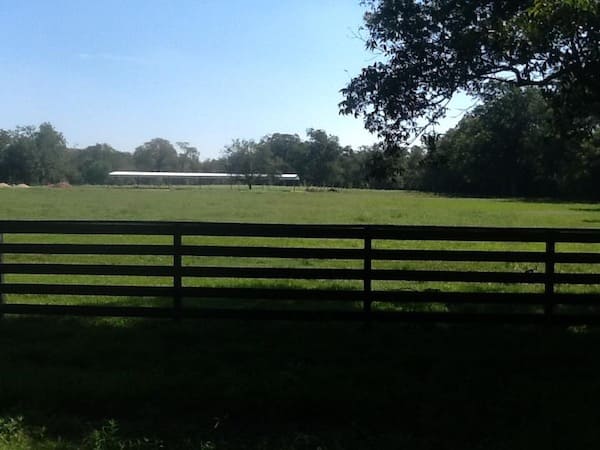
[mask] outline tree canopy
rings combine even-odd
[[[54,183],[65,178],[67,170],[66,142],[62,134],[55,130],[51,124],[43,123],[37,128],[29,126],[25,127],[19,127],[14,130],[1,130],[0,135],[0,178],[16,183],[21,182],[38,184],[43,183]]]
[[[344,99],[340,104],[341,113],[364,117],[366,128],[391,142],[401,141],[421,132],[426,127],[444,116],[449,101],[456,92],[478,96],[492,94],[500,84],[522,87],[538,87],[567,128],[585,127],[590,117],[600,117],[600,2],[596,0],[363,0],[368,10],[365,14],[366,46],[378,55],[377,61],[362,70],[342,91]]]
[[[294,134],[273,133],[257,141],[236,139],[215,159],[200,160],[198,149],[185,142],[172,143],[164,138],[153,139],[138,147],[134,153],[119,151],[104,143],[80,149],[67,147],[65,137],[48,123],[38,126],[18,127],[13,130],[0,130],[0,183],[45,185],[65,181],[72,184],[153,183],[134,179],[116,180],[107,175],[113,170],[172,170],[196,172],[240,172],[246,185],[275,182],[275,175],[292,172],[298,173],[302,182],[308,186],[389,189],[412,189],[457,194],[503,196],[600,198],[600,126],[589,134],[562,135],[556,128],[551,104],[536,87],[524,88],[504,86],[463,117],[456,127],[443,134],[423,135],[422,146],[405,147],[382,142],[356,149],[341,145],[338,138],[320,129],[308,129],[304,138]],[[198,181],[182,180],[176,183],[190,184]]]
[[[160,138],[155,138],[136,148],[133,154],[133,158],[137,169],[149,171],[170,171],[178,169],[178,159],[177,152],[173,145],[167,140]]]

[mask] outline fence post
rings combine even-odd
[[[182,282],[182,257],[181,252],[182,236],[179,230],[175,229],[173,236],[173,286],[174,290],[173,297],[173,315],[175,320],[180,320],[182,312],[182,298],[181,294]]]
[[[371,312],[372,294],[371,296],[372,288],[372,239],[369,226],[364,228],[365,233],[364,236],[364,263],[363,267],[364,271],[363,280],[363,293],[364,297],[363,304],[363,310],[366,320],[370,320]]]
[[[0,288],[1,288],[4,282],[3,260],[3,254],[1,248],[0,249]],[[4,293],[0,291],[0,308],[5,302],[5,295]],[[0,247],[3,243],[3,233],[0,232]],[[0,311],[0,320],[4,315],[3,311]]]
[[[551,321],[553,312],[554,302],[553,296],[554,292],[555,257],[555,242],[549,239],[546,243],[545,268],[545,299],[544,312],[547,322]]]

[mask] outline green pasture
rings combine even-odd
[[[312,190],[256,186],[252,191],[242,186],[197,186],[168,188],[86,187],[66,189],[39,188],[21,189],[0,189],[0,219],[78,219],[129,220],[177,220],[239,222],[300,223],[383,224],[442,225],[576,227],[596,227],[600,221],[600,206],[595,204],[546,201],[523,201],[516,199],[453,198],[412,192],[359,190]]]
[[[548,227],[593,227],[600,219],[600,207],[593,204],[507,199],[454,198],[399,191],[340,190],[269,187],[256,187],[252,191],[242,186],[191,186],[187,187],[86,187],[66,189],[38,188],[0,190],[3,219],[153,220],[288,223],[446,225]],[[185,257],[184,265],[322,268],[328,267],[361,268],[362,261],[333,261],[250,258],[238,259]],[[184,279],[184,286],[217,286],[303,288],[307,287],[360,289],[361,281],[246,280],[223,279]],[[544,271],[541,264],[513,263],[451,263],[392,261],[375,261],[374,268],[458,270]],[[543,292],[543,285],[472,284],[436,282],[392,282],[374,281],[373,289],[423,290],[427,289]],[[170,257],[78,256],[18,256],[6,255],[6,262],[72,262],[85,263],[170,265]],[[374,248],[543,250],[543,244],[497,243],[419,242],[374,241]],[[6,275],[7,282],[99,283],[124,284],[170,285],[170,278],[147,277],[21,276]],[[5,242],[37,242],[170,243],[170,237],[86,236],[55,236],[7,235]],[[216,238],[184,237],[184,244],[317,246],[325,243],[312,239]],[[164,299],[136,299],[76,298],[70,297],[59,301],[73,303],[101,303],[166,304]],[[324,244],[332,247],[359,248],[364,244],[358,240],[331,239]],[[53,298],[42,296],[9,296],[8,301],[35,302],[53,302]],[[590,265],[562,265],[557,271],[594,272],[597,267]],[[579,291],[575,286],[560,286],[560,292]],[[578,249],[582,247],[559,245],[557,251]],[[188,306],[208,303],[187,299]],[[586,245],[586,251],[600,250],[596,246]],[[252,307],[262,302],[245,302],[246,306]],[[374,307],[387,307],[376,303]]]
[[[441,325],[375,324],[367,329],[360,324],[221,321],[186,321],[122,319],[20,318],[8,316],[0,320],[0,449],[259,449],[263,450],[416,449],[587,449],[599,446],[600,363],[597,357],[600,335],[595,328],[552,328],[474,325],[449,326]],[[288,223],[336,223],[567,227],[595,227],[600,221],[600,206],[595,204],[507,199],[451,198],[411,192],[343,190],[307,191],[303,189],[204,187],[38,189],[0,189],[0,219],[183,220]],[[127,264],[171,264],[169,257],[6,256],[5,261],[72,262]],[[168,243],[170,238],[160,237],[6,235],[6,242],[137,242]],[[170,299],[55,298],[39,296],[8,297],[8,301],[169,305]],[[383,248],[502,248],[499,244],[380,242],[374,244]],[[133,282],[131,277],[96,279],[92,277],[7,277],[7,281],[43,281],[67,283]],[[252,259],[242,263],[253,266],[280,264],[295,267],[322,267],[323,261]],[[216,280],[202,280],[206,285],[261,284],[304,287],[309,282]],[[189,242],[255,246],[261,239],[186,238]],[[491,264],[495,270],[520,271],[541,269],[522,264]],[[189,259],[186,264],[227,265],[227,258]],[[435,264],[391,262],[384,267],[443,268]],[[334,239],[328,245],[347,248],[363,245],[357,241]],[[167,286],[172,280],[136,277],[135,282]],[[280,245],[317,246],[316,240],[296,239]],[[536,245],[510,244],[510,250],[542,249]],[[576,266],[560,270],[597,271],[596,267]],[[406,288],[425,289],[432,285],[424,283]],[[460,289],[465,286],[448,284],[443,289]],[[344,261],[324,264],[349,267]],[[444,268],[462,268],[457,262]],[[195,299],[186,299],[189,305],[199,304]],[[589,246],[568,246],[571,251]],[[333,289],[331,282],[318,282]],[[494,286],[504,291],[512,286]]]

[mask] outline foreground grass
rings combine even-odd
[[[376,325],[368,330],[353,324],[318,324],[275,322],[185,322],[181,324],[132,320],[65,320],[33,319],[4,319],[0,325],[1,374],[0,383],[0,448],[139,448],[290,449],[471,448],[595,448],[600,441],[597,405],[600,400],[600,364],[596,355],[600,337],[597,331],[501,327]]]
[[[600,444],[600,420],[596,411],[600,400],[600,363],[597,357],[600,335],[597,329],[555,329],[479,326],[419,326],[376,324],[368,330],[356,324],[216,321],[182,322],[116,319],[92,320],[5,317],[0,325],[0,449],[151,448],[236,449],[367,449],[400,448],[446,449],[595,448]],[[348,223],[571,227],[595,226],[600,220],[600,209],[596,205],[492,199],[455,199],[413,193],[359,191],[313,192],[270,189],[250,191],[226,188],[128,189],[81,188],[65,190],[34,188],[28,190],[0,189],[0,219],[75,219],[184,220],[305,223]],[[28,302],[51,301],[37,296]]]

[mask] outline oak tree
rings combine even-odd
[[[454,94],[461,92],[476,96],[493,94],[498,85],[506,84],[516,87],[538,87],[553,105],[556,113],[567,127],[581,127],[600,117],[600,2],[596,0],[362,0],[367,9],[365,15],[366,47],[377,54],[376,61],[361,71],[342,91],[344,99],[340,104],[341,113],[364,117],[366,128],[391,141],[401,141],[421,132],[444,116],[448,103]]]

